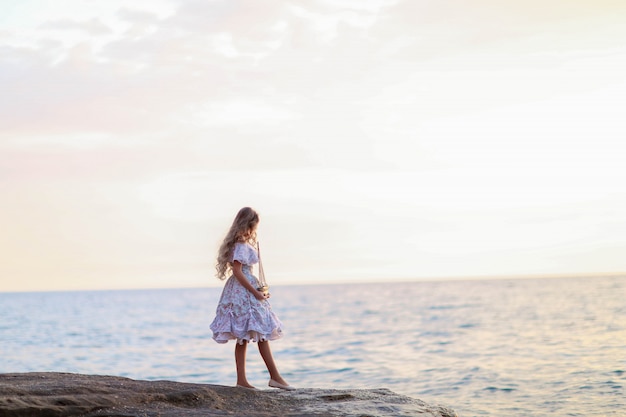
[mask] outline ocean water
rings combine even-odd
[[[427,282],[272,287],[272,306],[286,326],[285,338],[271,343],[274,355],[285,378],[294,386],[329,388],[385,388],[432,403],[450,406],[461,416],[626,416],[626,278],[618,277],[546,279]],[[209,327],[222,288],[199,289],[32,293],[0,293],[0,372],[54,371],[114,375],[151,380],[164,379],[191,382],[231,385],[235,382],[233,343],[219,345],[212,341]],[[254,344],[249,346],[248,373],[250,382],[264,388],[268,378]]]

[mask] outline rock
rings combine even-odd
[[[142,381],[119,377],[60,373],[18,373],[14,374],[0,374],[0,417],[64,417],[75,416],[98,417],[165,416],[169,417],[258,416],[314,417],[327,416],[352,416],[357,417],[388,416],[457,417],[454,411],[394,393],[386,389],[357,390],[299,389],[294,391],[262,390],[251,390],[243,388],[164,381]]]

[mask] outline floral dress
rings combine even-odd
[[[216,310],[216,316],[210,326],[213,333],[213,339],[219,343],[225,343],[234,338],[241,344],[245,341],[265,341],[274,340],[282,337],[282,324],[272,310],[268,300],[259,300],[239,282],[235,276],[231,275],[227,280]],[[255,288],[259,286],[259,281],[252,273],[252,265],[259,261],[256,249],[247,243],[236,243],[233,249],[232,261],[238,261],[242,263],[242,270],[244,275]]]

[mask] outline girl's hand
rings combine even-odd
[[[255,290],[254,294],[255,298],[262,301],[263,300],[270,298],[270,294],[268,292],[267,294],[257,290]]]

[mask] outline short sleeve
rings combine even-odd
[[[258,262],[258,257],[256,251],[253,247],[248,244],[240,243],[236,243],[233,250],[233,254],[232,261],[238,261],[245,265],[250,265],[254,264]]]

